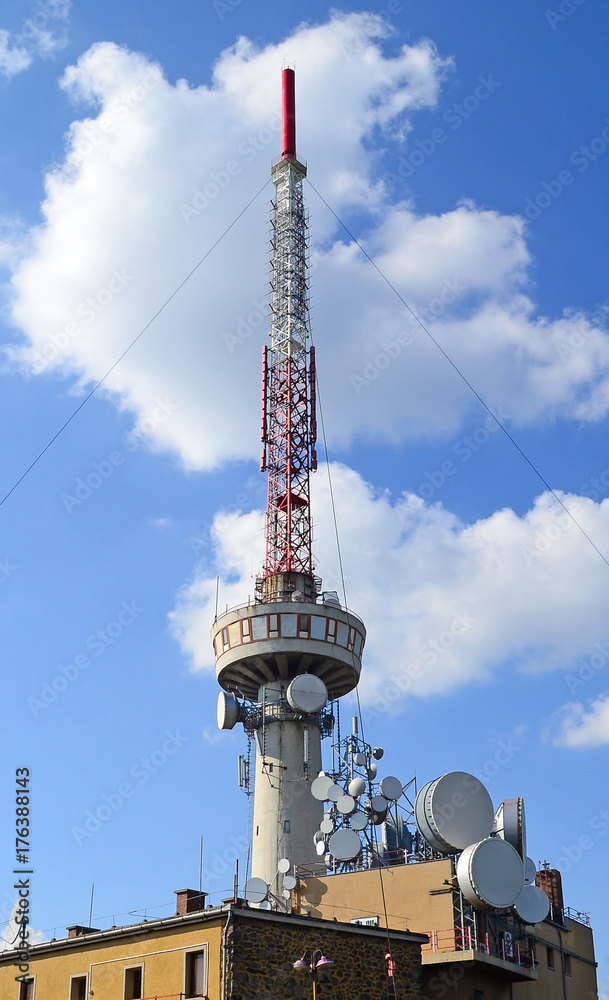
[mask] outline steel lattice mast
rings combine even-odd
[[[271,345],[263,349],[262,379],[261,470],[268,473],[266,524],[266,556],[262,576],[258,583],[258,598],[265,601],[282,600],[295,592],[301,592],[306,600],[315,600],[315,579],[313,575],[309,476],[316,467],[315,355],[313,347],[308,348],[309,330],[308,289],[308,225],[302,189],[307,167],[296,157],[294,70],[285,68],[282,73],[282,154],[272,165],[272,178],[277,192],[271,204]]]

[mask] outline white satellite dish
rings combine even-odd
[[[320,830],[322,834],[326,835],[331,834],[334,830],[334,822],[327,813],[326,815],[320,824]]]
[[[349,794],[355,798],[359,797],[366,789],[366,782],[361,776],[355,776],[350,782],[348,788]]]
[[[327,799],[332,802],[337,802],[345,794],[343,790],[340,785],[332,783],[329,788],[327,794]]]
[[[351,860],[359,855],[362,846],[359,838],[356,832],[350,829],[345,828],[334,833],[329,842],[329,850],[335,859],[340,860]]]
[[[486,838],[490,833],[493,823],[493,805],[488,792],[478,779],[466,772],[451,772],[421,787],[415,801],[415,819],[418,830],[429,845],[441,853],[446,854],[461,850]]]
[[[332,778],[327,775],[322,773],[311,782],[311,793],[316,800],[325,801],[328,799],[328,792],[334,783]]]
[[[368,817],[363,811],[357,811],[350,815],[350,825],[352,830],[360,831],[366,828],[369,821]]]
[[[239,705],[234,695],[223,691],[218,694],[217,709],[217,725],[220,730],[229,730],[233,728],[238,720],[239,714]]]
[[[289,704],[294,711],[306,714],[314,714],[324,708],[328,700],[328,691],[322,679],[312,674],[301,674],[292,680],[287,689],[286,696]]]
[[[281,858],[278,863],[278,872],[282,874],[286,874],[290,870],[291,864],[288,858]]]
[[[366,764],[366,757],[365,753],[361,752],[357,752],[354,756],[354,763],[358,766],[362,766]]]
[[[527,857],[525,860],[524,871],[525,869],[525,875],[524,877],[525,885],[535,884],[536,880],[536,875],[537,871],[535,863],[531,858]]]
[[[326,852],[326,846],[324,840],[319,840],[316,845],[316,852],[318,856],[323,856]]]
[[[509,843],[498,838],[487,838],[478,843],[469,845],[461,855],[457,863],[457,879],[464,896],[475,907],[483,909],[503,909],[513,905],[521,894],[524,883],[524,872],[522,861],[517,852]]]
[[[340,813],[347,815],[351,814],[355,810],[356,806],[355,800],[352,796],[347,794],[342,796],[337,802],[337,808]]]
[[[393,801],[397,800],[401,797],[403,788],[402,783],[398,778],[391,776],[387,776],[380,781],[380,793],[388,800]]]
[[[316,831],[313,837],[313,841],[316,846],[320,841],[324,841],[324,836],[323,830],[322,832],[321,829]]]
[[[265,901],[269,890],[266,883],[263,879],[256,877],[252,877],[246,881],[244,888],[244,895],[247,902],[253,904],[259,904]]]
[[[372,760],[369,765],[366,769],[366,774],[368,779],[372,781],[376,777],[378,769],[376,763]]]
[[[547,895],[542,889],[535,885],[525,884],[515,903],[514,909],[518,917],[526,924],[535,924],[544,920],[547,916],[549,912],[550,902]]]
[[[284,889],[290,891],[297,887],[297,878],[292,875],[286,875],[283,880],[283,885]]]
[[[504,799],[495,814],[493,829],[497,836],[511,844],[518,852],[524,861],[526,857],[526,829],[524,803],[523,797]]]
[[[287,888],[283,888],[285,889],[282,889],[282,897],[287,900],[291,897],[291,893]]]
[[[262,910],[270,910],[272,909],[272,905],[270,901],[268,900],[264,900],[259,904],[258,908]]]

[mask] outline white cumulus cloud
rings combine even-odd
[[[383,150],[398,135],[407,143],[414,114],[436,107],[451,62],[426,39],[385,55],[384,42],[390,30],[376,14],[334,14],[324,25],[301,25],[280,44],[260,48],[243,38],[218,58],[210,85],[193,88],[183,79],[172,86],[146,57],[109,43],[97,43],[63,74],[62,86],[82,111],[69,128],[64,159],[47,174],[42,223],[28,233],[11,279],[11,313],[16,332],[9,358],[32,376],[58,373],[72,379],[77,391],[102,377],[269,176],[269,160],[279,152],[279,69],[287,55],[297,63],[298,147],[310,162],[310,179],[338,212],[358,212],[363,242],[400,294],[412,305],[489,404],[514,424],[529,424],[559,417],[600,421],[609,406],[609,341],[604,308],[591,315],[572,307],[556,318],[537,315],[530,283],[531,260],[523,221],[465,201],[436,215],[421,215],[411,203],[393,203],[384,172]],[[134,421],[151,447],[173,450],[188,469],[207,469],[257,455],[258,367],[267,324],[265,235],[271,183],[106,380],[104,390]],[[363,437],[396,441],[453,435],[471,412],[474,397],[309,188],[306,196],[312,212],[314,330],[322,385],[328,426],[334,445]],[[172,419],[150,423],[148,416],[161,399],[171,401]]]
[[[331,465],[337,514],[340,523],[348,605],[364,619],[368,632],[360,690],[363,700],[370,705],[392,684],[396,699],[448,692],[460,685],[487,680],[509,660],[520,671],[565,670],[606,636],[606,566],[551,494],[543,494],[522,518],[507,508],[468,526],[439,504],[430,505],[410,493],[396,499],[375,491],[359,474],[341,464]],[[173,631],[195,668],[212,670],[214,659],[209,635],[215,608],[216,574],[220,575],[219,610],[246,602],[263,555],[263,513],[251,512],[245,515],[218,513],[212,529],[214,563],[203,565],[182,591],[171,616]],[[313,508],[317,513],[315,549],[325,589],[341,590],[326,470],[321,468],[313,480]],[[563,502],[601,549],[609,550],[609,501],[599,504],[583,497],[560,495]]]
[[[553,736],[550,729],[546,735],[555,745],[576,749],[587,749],[602,746],[609,744],[609,693],[603,693],[586,708],[581,702],[567,704],[563,707]]]

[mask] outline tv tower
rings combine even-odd
[[[261,471],[267,471],[266,554],[262,573],[256,582],[255,602],[227,611],[215,620],[212,630],[218,681],[223,689],[218,700],[218,726],[229,730],[239,721],[256,742],[251,874],[279,895],[276,878],[289,865],[307,865],[317,860],[314,839],[323,815],[323,803],[310,794],[311,784],[321,769],[321,738],[333,732],[332,702],[354,689],[359,679],[366,630],[361,620],[321,591],[321,580],[314,575],[310,503],[310,473],[316,469],[315,349],[309,345],[308,226],[302,191],[307,166],[296,157],[294,70],[282,70],[282,153],[272,164],[271,175],[276,191],[271,206],[270,344],[263,349],[262,370]]]

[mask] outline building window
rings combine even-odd
[[[34,978],[29,978],[24,981],[20,981],[19,1000],[34,1000]]]
[[[546,947],[547,957],[547,967],[552,970],[556,969],[555,968],[554,949],[550,947]]]
[[[142,997],[143,966],[138,966],[125,969],[124,989],[124,1000],[140,1000]]]
[[[205,997],[206,963],[206,956],[204,951],[186,952],[185,981],[185,993],[187,998],[196,997]]]
[[[567,975],[571,975],[571,956],[567,954],[563,953],[562,956],[562,965],[563,973]]]
[[[70,984],[69,1000],[87,1000],[87,977],[86,976],[80,976],[72,977]]]

